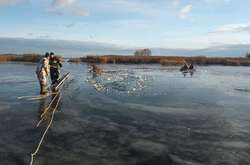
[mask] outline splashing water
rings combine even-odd
[[[106,93],[107,94],[114,95],[118,94],[119,95],[137,95],[141,93],[144,89],[145,87],[150,85],[150,81],[151,77],[147,75],[141,74],[137,74],[133,71],[129,70],[121,70],[117,71],[107,71],[102,74],[98,76],[91,73],[87,80],[97,91]]]

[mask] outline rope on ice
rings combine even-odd
[[[29,165],[33,165],[34,159],[34,158],[37,154],[38,153],[43,141],[44,141],[44,139],[47,133],[53,122],[54,116],[55,113],[61,99],[61,96],[60,96],[56,105],[52,112],[51,119],[47,127],[42,136],[36,149],[31,155],[31,159]],[[52,102],[54,100],[53,98]],[[57,97],[56,95],[55,98]]]

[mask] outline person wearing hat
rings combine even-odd
[[[42,95],[44,95],[48,92],[47,87],[48,82],[47,84],[48,79],[47,78],[49,74],[50,70],[49,62],[50,58],[50,57],[49,53],[46,53],[45,55],[40,61],[37,66],[36,70],[36,74],[38,78],[40,86],[40,94]]]
[[[53,52],[51,52],[50,55],[50,62],[49,60],[50,68],[50,74],[52,85],[56,84],[60,76],[60,69],[62,66],[61,62],[59,58],[55,56]]]

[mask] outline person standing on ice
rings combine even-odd
[[[52,85],[53,85],[57,83],[60,76],[60,69],[62,66],[61,62],[58,56],[57,58],[52,51],[50,54],[50,62],[49,60],[50,68],[50,74]]]
[[[47,94],[48,90],[47,87],[48,81],[48,77],[50,70],[49,62],[50,58],[49,52],[44,55],[46,56],[42,58],[38,64],[36,70],[36,74],[38,78],[40,86],[40,94],[43,95]]]

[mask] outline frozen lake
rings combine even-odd
[[[101,65],[107,72],[98,76],[89,72],[89,67],[84,64],[70,64],[64,63],[63,73],[70,72],[71,76],[66,82],[60,94],[61,98],[53,123],[34,161],[34,165],[62,165],[66,164],[77,165],[81,164],[88,165],[194,165],[240,165],[250,164],[250,67],[229,67],[217,66],[199,67],[193,77],[188,76],[184,78],[177,67],[163,67],[159,65]],[[26,99],[20,99],[21,96],[33,96],[39,94],[39,88],[35,72],[35,64],[11,63],[1,63],[0,68],[0,163],[4,165],[15,165],[30,164],[30,155],[35,149],[46,126],[46,120],[39,128],[35,127],[40,120],[39,116],[51,99],[50,97],[38,100]]]

